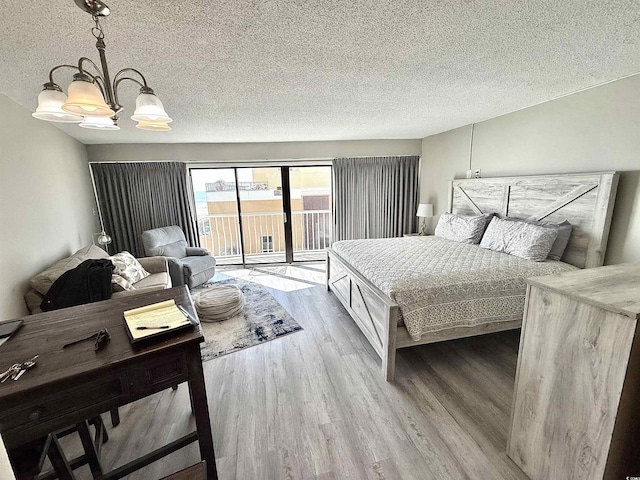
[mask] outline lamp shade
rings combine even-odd
[[[107,234],[103,231],[98,235],[97,239],[97,243],[102,246],[108,245],[112,242],[112,238]]]
[[[431,204],[424,204],[420,203],[418,207],[416,215],[418,217],[433,217],[433,205]]]
[[[38,106],[36,110],[32,115],[35,118],[47,121],[63,123],[78,123],[82,121],[82,116],[77,115],[65,112],[62,108],[62,105],[67,101],[67,96],[61,91],[49,89],[44,89],[38,96]]]
[[[140,93],[136,100],[136,108],[131,118],[132,120],[140,122],[155,122],[168,123],[172,121],[165,111],[162,103],[156,95],[149,93]]]
[[[152,131],[168,131],[172,130],[168,123],[159,121],[157,122],[144,121],[140,121],[136,124],[136,128]]]
[[[115,123],[113,119],[108,117],[90,116],[85,116],[83,121],[78,125],[83,128],[101,130],[120,130],[120,127]]]
[[[116,113],[107,105],[101,92],[95,84],[87,81],[76,79],[69,85],[68,92],[69,95],[67,101],[62,105],[62,109],[67,112],[79,115],[90,115],[94,117],[112,117]]]

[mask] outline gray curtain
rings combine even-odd
[[[110,252],[128,251],[136,257],[145,257],[141,232],[154,228],[172,225],[178,225],[184,232],[188,243],[192,246],[199,246],[199,240],[196,229],[189,196],[188,179],[186,164],[175,162],[143,162],[139,163],[95,163],[91,164],[96,186],[97,195],[103,217],[106,232],[112,237],[113,241]]]
[[[334,202],[334,240],[397,237],[414,230],[418,200],[418,186],[419,156],[394,156],[388,157],[339,158],[333,160]]]

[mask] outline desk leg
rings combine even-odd
[[[203,369],[200,353],[200,349],[198,345],[193,353],[191,351],[189,362],[190,376],[189,387],[195,417],[198,440],[201,455],[201,459],[206,461],[207,467],[207,480],[218,480],[209,412],[208,407]]]

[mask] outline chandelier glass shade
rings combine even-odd
[[[117,124],[113,119],[109,117],[89,116],[85,116],[79,126],[83,128],[98,130],[120,130],[120,128]]]
[[[66,112],[79,115],[89,115],[93,117],[112,117],[116,113],[107,105],[101,92],[97,86],[90,80],[78,79],[78,75],[74,75],[74,81],[68,86],[68,98],[62,108]]]
[[[136,100],[136,109],[131,119],[135,121],[168,123],[173,121],[172,120],[165,111],[162,103],[158,97],[152,94],[141,93]]]
[[[165,122],[156,122],[144,121],[140,121],[136,124],[136,128],[144,130],[155,131],[170,131],[171,127]]]
[[[82,116],[69,113],[63,110],[62,105],[66,102],[67,97],[62,91],[53,89],[45,89],[38,95],[38,106],[36,110],[32,115],[34,117],[43,120],[62,123],[80,123],[82,120]]]
[[[167,131],[172,129],[167,124],[173,120],[167,114],[161,101],[147,84],[146,78],[137,69],[127,68],[117,71],[112,82],[108,68],[105,51],[104,33],[100,24],[99,17],[109,15],[110,9],[100,0],[74,0],[82,10],[91,14],[95,24],[91,31],[95,38],[100,60],[100,66],[85,57],[80,58],[77,65],[59,65],[50,70],[48,82],[43,85],[43,90],[38,97],[38,106],[32,117],[47,121],[65,123],[79,123],[79,127],[104,130],[119,130],[118,121],[118,113],[123,109],[118,100],[118,90],[123,81],[135,83],[141,88],[136,103],[136,108],[131,118],[138,123],[136,127],[146,130],[157,131]],[[76,71],[68,88],[68,98],[53,78],[54,73],[61,69],[72,69]]]

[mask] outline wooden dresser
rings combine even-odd
[[[638,337],[638,320],[640,316],[640,264],[610,266],[574,271],[560,275],[530,279],[521,337],[510,431],[507,453],[532,480],[562,479],[567,480],[621,479],[640,475],[640,341]]]

